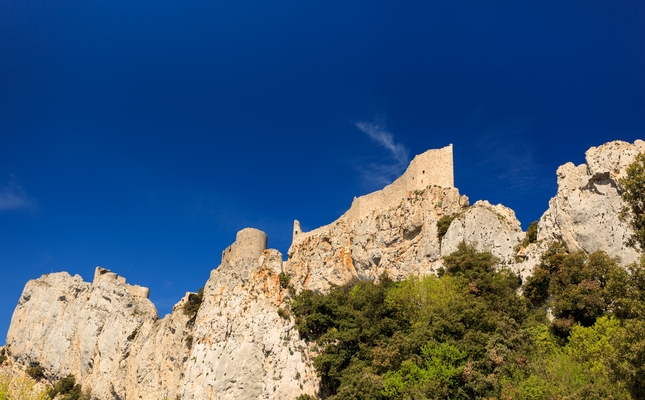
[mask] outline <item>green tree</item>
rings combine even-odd
[[[544,305],[551,309],[555,318],[551,327],[564,339],[576,323],[587,327],[593,325],[598,317],[603,315],[610,309],[612,302],[612,291],[609,283],[612,277],[619,275],[618,259],[610,257],[604,251],[597,251],[588,255],[582,251],[569,253],[562,244],[555,244],[551,245],[542,257],[541,262],[534,271],[533,276],[529,277],[524,286],[525,296],[536,306]]]
[[[635,233],[628,239],[627,244],[641,251],[645,251],[645,153],[640,153],[635,158],[634,162],[627,168],[625,177],[618,181],[622,190],[621,195],[626,204],[623,208],[621,214],[621,218],[629,223]]]

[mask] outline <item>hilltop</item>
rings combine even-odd
[[[638,140],[633,143],[615,141],[587,150],[585,164],[576,166],[569,162],[557,169],[558,191],[536,225],[536,239],[529,241],[512,209],[484,201],[473,203],[454,186],[452,145],[417,155],[402,176],[381,190],[355,199],[349,210],[334,222],[305,233],[295,220],[293,238],[286,260],[279,251],[267,248],[267,234],[251,227],[238,232],[235,242],[223,251],[222,260],[199,293],[188,292],[168,316],[160,319],[145,287],[127,284],[125,278],[98,266],[92,283],[63,272],[48,274],[27,283],[13,316],[4,349],[14,365],[28,366],[37,363],[51,382],[72,374],[99,399],[203,399],[207,398],[280,399],[319,394],[321,381],[312,363],[318,352],[313,343],[300,335],[293,317],[286,311],[295,295],[306,289],[325,294],[333,287],[357,281],[378,280],[384,275],[394,280],[435,274],[445,266],[445,259],[465,241],[480,251],[490,252],[503,265],[524,279],[530,275],[551,242],[563,242],[568,249],[591,253],[600,249],[626,265],[637,260],[640,253],[624,244],[633,230],[618,217],[624,205],[618,183],[638,153],[645,152],[645,142]]]

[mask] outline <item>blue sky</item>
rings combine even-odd
[[[645,136],[645,5],[642,1],[473,2],[294,1],[288,2],[140,1],[0,1],[0,267],[5,285],[0,293],[0,344],[4,339],[11,315],[26,281],[54,271],[67,271],[90,280],[96,265],[113,270],[134,283],[151,287],[151,296],[162,316],[188,291],[202,286],[239,229],[252,225],[269,233],[269,245],[287,254],[294,218],[307,230],[331,222],[347,209],[354,197],[378,189],[396,176],[411,157],[428,149],[454,144],[456,186],[473,201],[483,199],[513,207],[524,227],[541,216],[556,190],[555,169],[567,161],[582,163],[587,148],[617,139],[632,141]]]

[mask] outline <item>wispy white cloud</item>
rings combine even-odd
[[[371,164],[368,168],[364,168],[363,172],[368,179],[380,185],[389,183],[403,173],[409,162],[409,152],[407,148],[401,144],[395,142],[394,137],[386,128],[378,124],[363,122],[359,122],[354,125],[382,147],[388,151],[394,160],[394,164]]]
[[[26,194],[22,187],[15,183],[12,183],[0,188],[0,211],[25,210],[32,210],[36,207],[36,202]]]

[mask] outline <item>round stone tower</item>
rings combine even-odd
[[[268,239],[267,235],[263,231],[253,228],[245,228],[237,233],[235,242],[227,248],[224,251],[222,255],[222,264],[242,258],[251,258],[258,259],[267,247]]]

